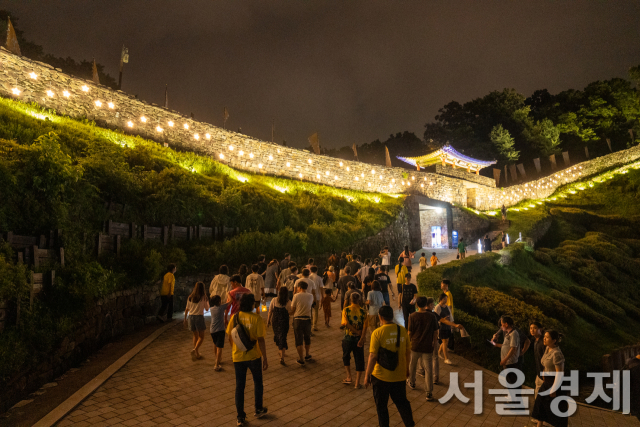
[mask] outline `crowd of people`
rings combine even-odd
[[[221,266],[206,292],[204,283],[198,281],[188,298],[184,323],[193,334],[192,361],[203,358],[200,351],[206,328],[204,312],[211,311],[210,335],[212,336],[216,371],[222,370],[222,353],[227,339],[232,348],[232,359],[236,376],[236,404],[238,425],[245,424],[244,397],[247,370],[251,371],[254,383],[255,403],[255,416],[259,418],[267,413],[263,400],[262,372],[268,368],[265,338],[266,328],[273,327],[273,341],[277,347],[281,365],[287,366],[288,334],[293,329],[295,348],[295,363],[302,366],[312,361],[311,340],[317,330],[321,311],[326,329],[331,327],[332,303],[340,299],[342,339],[342,357],[345,373],[344,384],[359,388],[372,386],[380,426],[389,426],[388,399],[392,399],[406,427],[415,425],[406,389],[416,390],[416,376],[424,377],[426,401],[433,401],[433,386],[439,384],[439,358],[446,364],[452,364],[449,354],[454,350],[454,330],[465,332],[463,326],[455,322],[453,300],[449,280],[443,279],[440,284],[442,292],[437,299],[420,296],[411,273],[415,253],[405,246],[395,265],[396,283],[395,290],[390,277],[391,257],[388,246],[380,252],[379,258],[362,260],[358,255],[333,253],[321,273],[313,258],[299,267],[287,253],[281,262],[274,259],[267,263],[262,255],[250,268],[244,265],[233,276],[226,265]],[[532,344],[537,373],[533,416],[542,425],[543,420],[554,426],[565,425],[567,419],[555,416],[551,410],[551,401],[560,391],[547,395],[537,393],[555,387],[556,376],[542,376],[542,372],[564,372],[564,359],[559,347],[562,337],[556,331],[544,331],[539,323],[530,324],[530,339],[516,329],[512,318],[505,315],[500,318],[500,329],[489,342],[501,351],[501,366],[505,369],[522,369],[523,357]],[[165,274],[161,294],[173,295],[176,267],[172,263]],[[440,261],[434,252],[429,259],[422,252],[419,262],[421,272]],[[172,298],[162,298],[161,321],[171,317]],[[396,322],[392,302],[396,300],[403,319]],[[369,358],[365,364],[364,346],[369,337]],[[513,384],[514,371],[508,371],[507,380]],[[355,375],[351,369],[351,358],[355,365]],[[266,326],[261,315],[266,312]]]

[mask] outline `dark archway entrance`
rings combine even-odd
[[[437,200],[421,195],[411,195],[407,200],[409,232],[412,251],[424,248],[451,248],[453,243],[452,238],[453,225],[452,216],[452,207],[450,203]]]

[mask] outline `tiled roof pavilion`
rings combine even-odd
[[[460,168],[465,169],[469,172],[474,172],[479,175],[480,169],[491,165],[497,163],[496,159],[492,161],[487,161],[476,159],[463,155],[447,144],[440,149],[425,155],[417,157],[409,157],[395,156],[400,160],[418,168],[418,170],[435,164],[450,165],[454,168]]]

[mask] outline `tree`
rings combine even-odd
[[[544,156],[548,156],[560,153],[560,131],[549,118],[544,118],[535,122],[530,114],[532,108],[528,105],[515,111],[513,117],[516,121],[520,122],[523,128],[522,135],[524,139],[528,142],[529,146],[539,153]]]
[[[498,124],[491,130],[490,139],[494,146],[496,147],[497,151],[506,163],[512,163],[518,160],[520,152],[514,149],[514,140],[511,136],[508,130],[504,129],[502,125]]]
[[[636,84],[636,88],[640,91],[640,65],[638,65],[630,68],[628,73],[631,80]]]

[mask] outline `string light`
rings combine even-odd
[[[252,154],[251,152],[249,155],[250,158],[253,158],[254,156],[253,152]]]
[[[287,162],[286,165],[288,167],[290,167],[290,162]]]
[[[35,80],[36,80],[38,76],[37,76],[35,72],[31,72],[30,74],[29,72],[29,77]]]
[[[140,118],[141,122],[145,123],[147,122],[147,118],[144,116],[143,116]]]
[[[339,166],[342,167],[343,166],[343,162],[339,162]]]
[[[299,173],[299,178],[302,178],[303,177],[302,173]]]
[[[113,102],[109,102],[108,105],[108,106],[110,109],[114,109],[114,107],[115,107]]]
[[[356,176],[355,179],[357,181],[360,179]]]
[[[206,139],[208,139],[208,141],[211,137],[212,136],[208,133],[205,134]]]
[[[229,145],[228,149],[231,151],[235,150],[234,149],[234,146],[233,145]],[[242,151],[239,152],[241,156],[243,153]]]
[[[308,159],[308,163],[311,164],[312,164],[312,160],[310,159]]]
[[[168,120],[168,124],[171,128],[172,127],[174,126],[174,122],[170,120],[169,122]]]
[[[224,155],[222,153],[219,155],[220,159],[224,159]]]
[[[348,167],[345,169],[349,172],[350,171],[350,167]]]
[[[63,92],[63,96],[67,98],[71,97],[70,96],[70,93],[68,91],[64,90]]]
[[[163,132],[163,128],[162,128],[159,126],[157,126],[156,129],[157,132]]]
[[[258,164],[258,168],[260,168],[260,169],[264,166],[261,164],[262,163]]]
[[[273,156],[272,155],[268,155],[270,156],[268,157],[271,162],[273,160]]]
[[[325,174],[327,176],[331,175],[330,174],[329,171],[326,171]]]
[[[50,90],[47,90],[46,92],[49,97],[53,97],[54,96],[54,92]]]
[[[101,107],[102,106],[102,102],[98,100],[97,101],[96,99],[95,104],[97,107]]]
[[[89,92],[89,87],[88,87],[85,85],[84,84],[81,88],[81,90],[85,92]]]
[[[132,121],[128,121],[127,124],[127,126],[131,128],[133,127],[133,123]]]
[[[199,140],[199,134],[195,133],[197,134],[194,134],[194,139]]]
[[[189,128],[189,126],[186,122],[184,125],[184,129],[188,130]]]
[[[243,156],[244,154],[244,153],[242,150],[238,152],[239,156]],[[230,150],[232,150],[232,146],[230,146]]]

